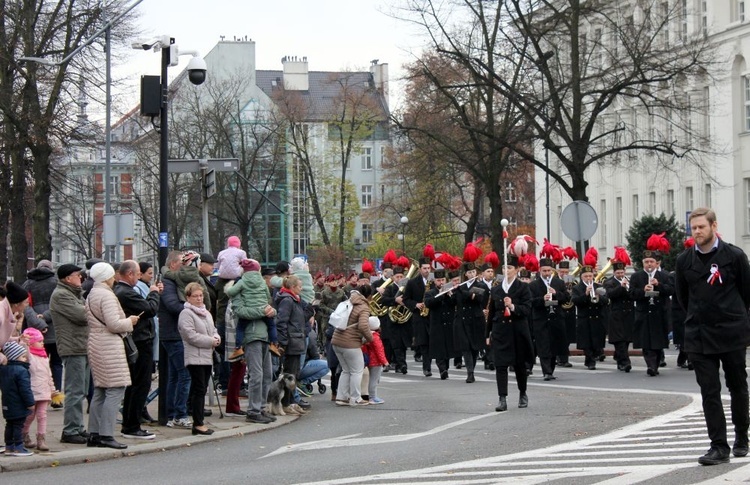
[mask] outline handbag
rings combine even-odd
[[[135,364],[139,356],[139,352],[131,333],[127,333],[122,336],[125,352],[126,357],[129,364]]]

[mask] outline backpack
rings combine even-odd
[[[353,308],[352,302],[348,299],[338,304],[336,308],[329,318],[329,324],[335,328],[341,330],[345,330],[348,325],[348,320]]]

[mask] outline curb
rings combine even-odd
[[[194,444],[210,442],[260,433],[289,424],[297,420],[301,416],[277,416],[277,421],[267,425],[249,424],[226,430],[216,430],[211,436],[188,436],[160,441],[156,440],[130,447],[124,450],[115,450],[103,448],[83,448],[63,451],[56,454],[41,454],[26,458],[6,457],[0,454],[0,473],[20,471],[59,466],[100,462],[102,461],[190,447]]]

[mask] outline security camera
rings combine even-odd
[[[195,85],[199,85],[203,83],[206,79],[207,66],[205,61],[202,57],[194,56],[190,60],[187,66],[188,76],[191,83]]]

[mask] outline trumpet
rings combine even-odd
[[[429,308],[424,304],[425,298],[424,296],[423,299],[423,306],[421,310],[420,311],[420,316],[425,317],[429,316]],[[428,281],[425,288],[425,295],[426,297],[426,293],[430,290],[431,281]]]

